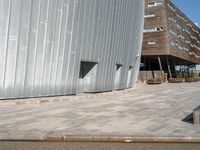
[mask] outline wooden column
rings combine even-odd
[[[159,65],[162,77],[162,80],[164,80],[164,78],[162,66],[160,56],[156,57],[158,58]]]
[[[176,70],[176,63],[174,57],[173,58],[173,67],[174,71],[173,69],[175,77],[177,77]]]
[[[167,58],[167,62],[168,70],[170,78],[172,78],[171,69],[169,64],[168,57]]]

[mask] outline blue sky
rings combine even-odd
[[[200,26],[200,0],[172,0],[173,3],[183,12],[194,22],[199,24]]]

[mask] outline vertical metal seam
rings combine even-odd
[[[93,32],[94,28],[95,20],[94,18],[96,9],[96,0],[93,1],[95,1],[94,4],[93,17],[92,18],[93,20],[92,25],[92,29],[90,30],[92,30],[91,34],[91,38],[90,51],[89,50],[90,54],[89,52],[89,58],[92,58],[91,54],[92,52],[91,53],[92,49],[92,41],[94,34],[93,35],[94,30]]]
[[[108,49],[110,48],[108,48],[110,44],[109,42],[110,36],[111,35],[110,32],[112,30],[111,21],[109,21],[113,19],[111,17],[112,13],[112,10],[111,12],[112,4],[110,0],[110,4],[108,8],[108,14],[107,18],[108,16],[107,25],[108,30],[106,36],[105,48],[104,57],[108,57],[109,58],[105,59],[105,64],[107,64],[107,67],[104,68],[105,74],[107,77],[109,77],[108,73],[108,69],[111,69],[109,68],[108,67],[108,59],[112,59],[112,57],[111,57],[109,52],[112,51]],[[107,90],[109,82],[109,78],[108,78],[107,78],[104,84],[104,90],[108,91]]]
[[[69,69],[70,57],[72,45],[72,43],[73,33],[72,35],[74,21],[75,19],[75,2],[73,2],[73,13],[72,26],[72,30],[71,28],[72,31],[71,32],[70,41],[69,54],[67,66],[66,80],[68,82],[67,80],[69,72]],[[67,92],[66,90],[67,88],[67,86],[66,86],[64,91]]]
[[[59,42],[57,56],[56,72],[56,81],[55,79],[56,83],[55,81],[55,87],[60,84],[61,78],[58,76],[59,60],[60,62],[59,57],[59,53],[62,52],[62,48],[61,50],[60,46],[62,39],[61,40],[62,34],[61,33],[63,25],[64,16],[63,12],[64,14],[64,0],[62,0],[62,9],[61,7],[62,11],[61,16],[60,15],[61,20],[60,25],[59,36],[59,40],[58,44]],[[59,92],[55,94],[61,95],[60,94],[60,87],[58,86],[57,92]],[[62,74],[59,75],[62,76]]]
[[[25,76],[24,81],[23,90],[22,94],[24,95],[26,87],[25,88],[26,85],[25,84],[27,76],[26,73],[27,75],[27,68],[28,64],[27,66],[28,62],[28,50],[30,42],[30,37],[31,25],[32,19],[31,21],[32,16],[33,2],[33,0],[31,0],[31,4],[30,17],[29,27],[28,36],[27,51],[26,55],[26,59],[25,63],[26,61],[25,68]]]
[[[45,64],[46,49],[47,41],[47,34],[48,26],[48,22],[49,8],[50,10],[49,5],[49,0],[47,0],[47,10],[45,18],[46,17],[45,31],[44,36],[44,45],[43,49],[42,62],[41,67],[42,65],[41,79],[40,84],[39,87],[40,85],[39,90],[39,95],[42,95],[43,81],[43,76]]]
[[[20,34],[21,23],[22,13],[23,5],[23,1],[25,0],[21,0],[22,5],[20,9],[20,14],[19,12],[20,16],[19,21],[18,36],[17,41],[17,46],[16,44],[17,49],[16,52],[17,50],[16,55],[16,59],[14,71],[14,84],[13,87],[14,85],[13,91],[13,95],[12,93],[13,97],[15,95],[16,85],[16,77],[17,79],[16,74],[18,70],[17,67],[18,58],[19,56],[18,57],[19,53],[19,41],[21,33]]]
[[[58,76],[57,78],[58,73],[58,69],[59,55],[60,49],[61,35],[63,20],[63,9],[60,17],[61,19],[59,30],[59,37],[58,44],[59,42],[58,46],[57,59],[56,72],[56,79],[55,82],[56,80],[55,84],[55,88],[57,84],[57,80]],[[62,2],[64,6],[64,0]],[[64,7],[63,6],[63,8],[64,8]],[[59,90],[60,92],[60,89]]]
[[[49,17],[50,5],[50,1],[48,0],[47,3],[47,9],[46,20],[47,18],[46,22],[45,33],[45,38],[44,36],[45,40],[44,42],[45,44],[44,49],[44,53],[43,57],[42,61],[43,59],[42,63],[43,67],[42,68],[42,78],[41,76],[42,80],[40,85],[41,87],[40,86],[40,91],[41,95],[44,88],[44,83],[45,85],[44,80],[44,71],[46,66],[45,65],[46,63],[45,58],[46,60],[47,51],[48,51],[46,47],[48,47],[47,43],[48,45],[48,36],[47,38],[48,32],[47,34],[49,26],[48,23],[49,25]],[[48,90],[48,87],[45,88]]]
[[[61,67],[62,68],[61,75],[61,82],[62,82],[62,79],[64,67],[64,63],[65,55],[67,52],[68,51],[64,48],[66,48],[66,44],[67,32],[67,25],[69,17],[69,4],[67,4],[67,8],[66,19],[66,26],[64,39],[63,42],[64,40],[63,51],[63,59]],[[61,92],[63,95],[64,93],[63,91],[63,94],[61,91],[63,90],[61,88],[60,90],[60,94]],[[65,83],[60,83],[62,84],[60,85],[64,84]]]
[[[80,55],[79,58],[77,58],[79,62],[77,63],[81,63],[81,59],[83,54],[82,51],[83,53],[83,42],[84,34],[83,33],[85,32],[82,32],[81,38],[81,42],[80,45],[81,43],[80,49],[80,53],[79,51]],[[84,10],[83,15],[84,13],[83,17],[83,21],[82,30],[84,30],[85,25],[84,21],[85,23],[85,18],[86,14],[85,16],[86,12],[86,1],[84,1]],[[78,81],[76,85],[77,89],[76,87],[76,94],[78,89],[79,91],[78,85],[79,87],[79,82],[80,81]],[[76,69],[78,69],[78,71],[80,71],[80,67]],[[77,81],[78,80],[79,80],[79,76],[78,77]],[[79,14],[80,16],[80,11]]]
[[[79,31],[78,33],[79,29],[78,24],[80,20],[80,8],[76,11],[78,11],[77,16],[77,31],[75,37],[77,38],[73,40],[77,41],[74,43],[76,43],[75,46],[76,55],[74,56],[77,56],[77,45],[78,37],[77,39],[78,35]],[[75,75],[74,76],[75,70],[75,65],[76,61],[78,61],[80,60],[76,60],[78,59],[76,57],[73,61],[73,68],[74,66],[72,73],[72,77],[71,84],[72,82],[71,87],[70,89],[73,94],[72,88],[73,90],[73,83]],[[76,5],[80,5],[80,1],[79,4],[78,3],[79,2],[74,2],[77,3],[77,4]]]
[[[52,52],[50,60],[51,60],[50,65],[50,77],[48,83],[48,88],[50,92],[54,93],[54,87],[51,87],[51,82],[50,84],[52,77],[52,69],[53,71],[52,63],[54,50],[55,44],[55,40],[56,26],[57,12],[58,0],[56,0],[55,9],[55,13],[54,11],[55,15],[54,13],[55,17],[54,15],[55,19],[54,17],[55,21],[53,25],[53,36],[52,34],[53,38],[53,42],[51,43],[53,43],[52,48]]]
[[[113,25],[111,25],[112,27],[110,33],[111,31],[111,35],[110,39],[111,37],[109,49],[110,49],[110,55],[111,59],[108,60],[108,63],[110,72],[108,76],[109,76],[109,82],[110,80],[109,87],[110,88],[113,90],[113,88],[112,88],[114,84],[114,80],[111,80],[115,78],[113,76],[115,72],[116,71],[111,68],[115,67],[113,63],[112,63],[115,58],[113,55],[114,50],[113,45],[114,39],[115,41],[114,37],[115,33],[115,28],[116,14],[115,15],[116,11],[116,0],[114,0],[113,4],[114,6],[112,12],[113,10],[113,17],[112,15],[113,19],[113,22],[111,24]]]
[[[35,58],[34,62],[35,60],[34,65],[34,70],[33,81],[32,92],[31,90],[32,96],[35,89],[35,81],[36,71],[36,67],[37,61],[36,63],[37,59],[38,45],[39,38],[38,37],[40,27],[40,23],[41,11],[41,1],[43,0],[40,0],[39,5],[38,21],[37,28],[36,40],[35,47]]]
[[[9,9],[9,14],[8,17],[9,17],[8,21],[9,19],[8,24],[7,37],[6,50],[5,63],[4,67],[5,66],[4,74],[3,81],[3,87],[2,92],[3,92],[2,96],[5,97],[5,83],[7,67],[6,68],[7,64],[7,60],[8,50],[9,37],[10,27],[11,16],[12,8],[11,10],[12,6],[12,0],[10,0]]]

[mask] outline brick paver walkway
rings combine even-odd
[[[200,126],[192,125],[190,121],[181,121],[193,112],[191,111],[200,104],[200,82],[194,83],[167,84],[157,85],[152,85],[140,84],[134,89],[123,91],[115,91],[114,93],[101,95],[97,94],[97,96],[88,94],[81,97],[82,96],[60,97],[64,100],[57,102],[34,104],[8,105],[0,104],[0,139],[41,139],[45,136],[50,134],[81,135],[101,135],[144,136],[200,136]],[[59,97],[52,97],[48,99],[55,99]]]

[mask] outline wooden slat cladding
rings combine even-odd
[[[168,0],[166,0],[166,10],[168,26],[169,37],[169,41],[171,42],[175,42],[177,44],[174,46],[170,44],[170,53],[175,56],[177,57],[191,61],[195,63],[200,63],[200,55],[199,50],[194,46],[200,47],[197,41],[200,41],[200,37],[199,35],[195,30],[200,32],[199,28],[185,15],[170,1]],[[170,33],[170,30],[177,34],[178,35],[174,35]],[[171,8],[174,8],[175,11],[174,12]],[[197,39],[190,38],[193,37]],[[199,55],[199,59],[198,57]]]
[[[148,4],[154,2],[156,1],[155,0],[148,0],[145,4],[145,14],[148,14],[155,13],[155,17],[145,19],[144,29],[149,29],[153,28],[162,27],[164,31],[160,32],[154,32],[144,33],[143,44],[142,55],[164,55],[162,54],[168,55],[169,53],[168,39],[167,24],[166,14],[164,2],[163,4],[164,5],[153,7],[148,7]],[[153,45],[148,45],[148,41],[150,40],[155,40],[155,44]],[[164,1],[158,0],[156,0],[157,3],[158,2],[162,2]]]
[[[145,3],[145,14],[150,14],[154,13],[155,17],[150,18],[146,18],[145,21],[144,28],[147,29],[159,27],[163,27],[163,31],[161,32],[150,32],[144,33],[143,45],[142,54],[143,56],[154,55],[169,55],[189,61],[193,63],[200,63],[200,29],[185,15],[169,0],[146,0]],[[152,7],[148,7],[149,4],[154,5],[150,3],[162,3],[162,5],[160,5]],[[148,44],[149,39],[150,41],[155,39],[155,44]]]

